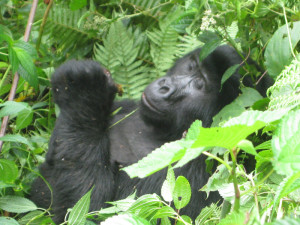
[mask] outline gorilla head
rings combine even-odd
[[[145,90],[142,96],[141,105],[141,111],[143,119],[147,122],[160,129],[164,127],[174,133],[174,130],[180,136],[183,131],[187,129],[194,120],[198,119],[202,120],[203,126],[207,127],[211,124],[213,116],[223,107],[234,100],[237,96],[239,92],[239,82],[240,76],[237,70],[225,83],[221,90],[221,80],[224,73],[230,66],[241,63],[241,59],[234,50],[227,46],[223,46],[218,48],[204,60],[200,63],[199,58],[200,48],[179,59],[172,68],[168,71],[166,75],[150,84]]]

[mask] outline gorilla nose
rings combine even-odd
[[[172,93],[172,88],[170,84],[170,82],[168,82],[167,78],[164,78],[164,77],[157,80],[158,88],[158,90],[159,94],[160,94],[166,97],[170,96]]]

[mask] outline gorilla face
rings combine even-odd
[[[166,75],[150,84],[145,90],[142,96],[141,105],[141,113],[144,119],[155,126],[166,126],[170,129],[177,129],[181,132],[189,127],[192,122],[196,119],[202,120],[204,126],[210,126],[212,116],[216,113],[219,107],[217,102],[218,100],[220,85],[220,77],[216,70],[212,69],[215,67],[208,65],[210,64],[209,60],[204,60],[203,62],[199,62],[199,55],[200,49],[198,49],[178,60],[172,68],[168,71]]]

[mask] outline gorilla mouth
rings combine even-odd
[[[142,102],[146,107],[152,111],[156,112],[157,113],[161,114],[163,113],[152,104],[154,103],[151,103],[144,92],[143,91],[142,98]]]

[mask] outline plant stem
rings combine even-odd
[[[290,47],[291,53],[296,60],[296,57],[294,53],[292,44],[291,39],[290,31],[289,26],[286,15],[286,13],[284,5],[283,6],[283,11],[284,17],[286,24],[288,36],[289,43]]]
[[[230,171],[232,171],[232,169],[229,164],[228,165],[225,161],[218,157],[206,151],[202,152],[202,154],[206,155],[218,161],[222,164],[226,166],[226,168]]]
[[[54,0],[50,0],[49,4],[48,5],[42,20],[42,23],[39,30],[39,35],[37,40],[36,47],[37,53],[39,50],[40,46],[43,33],[44,29],[48,16],[48,15],[53,4]]]
[[[234,211],[239,212],[240,204],[240,192],[238,187],[238,183],[236,173],[236,162],[237,150],[235,147],[234,149],[230,151],[231,156],[232,158],[233,164],[231,174],[232,174],[234,187],[235,193],[234,207]]]

